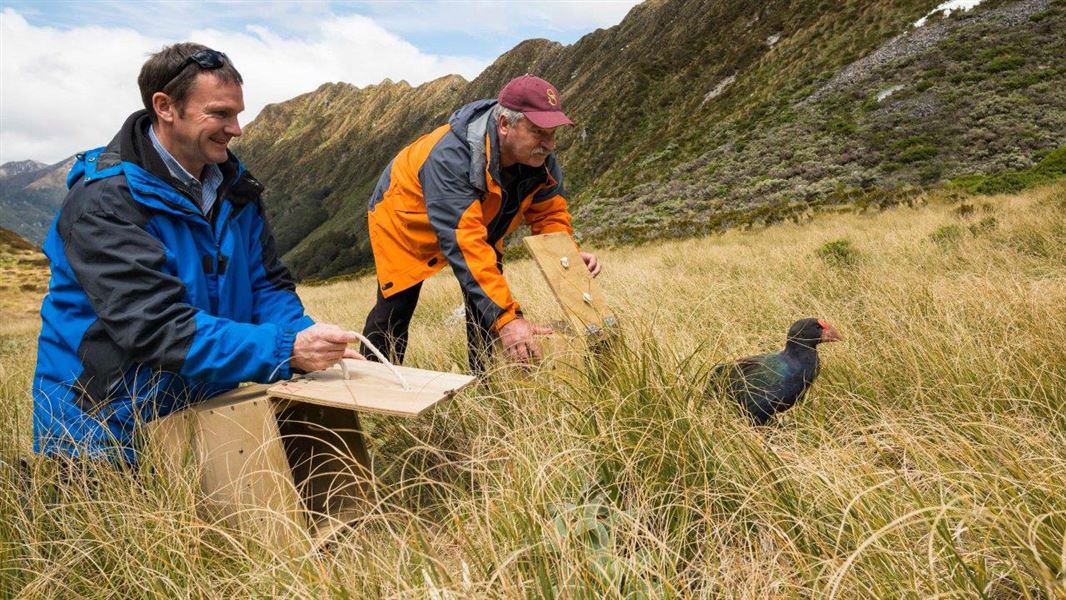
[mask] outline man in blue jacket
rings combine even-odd
[[[80,154],[68,177],[69,193],[43,244],[51,265],[50,291],[43,301],[37,365],[33,382],[35,451],[47,454],[120,458],[134,462],[133,426],[233,388],[243,381],[269,382],[289,377],[293,370],[311,371],[328,367],[342,357],[360,357],[349,345],[358,338],[334,325],[316,324],[305,314],[288,271],[281,262],[260,199],[263,187],[226,148],[231,139],[242,134],[236,117],[243,109],[242,78],[225,54],[194,43],[182,43],[164,48],[145,62],[137,80],[145,109],[132,114],[109,145]]]

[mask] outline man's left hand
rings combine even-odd
[[[580,256],[584,262],[590,273],[594,278],[598,275],[601,269],[596,257],[594,254],[586,252],[579,252]]]

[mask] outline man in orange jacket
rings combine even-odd
[[[533,233],[573,232],[565,198],[562,173],[553,153],[557,129],[574,123],[562,112],[562,99],[555,86],[528,73],[505,84],[497,99],[480,100],[459,108],[445,124],[402,149],[382,174],[369,202],[368,222],[378,281],[377,302],[368,315],[363,335],[398,362],[403,362],[409,327],[423,281],[449,264],[460,284],[465,302],[470,370],[481,373],[493,343],[497,340],[508,358],[518,361],[536,360],[541,356],[533,335],[551,332],[524,319],[501,271],[505,237],[525,219]],[[601,269],[593,253],[580,253],[593,277]]]

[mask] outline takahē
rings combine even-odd
[[[822,319],[807,318],[796,321],[789,329],[784,350],[780,352],[747,357],[734,362],[717,365],[712,372],[708,385],[708,393],[721,390],[738,402],[755,424],[764,425],[776,414],[787,410],[803,397],[817,376],[819,369],[818,344],[842,340],[837,330]]]

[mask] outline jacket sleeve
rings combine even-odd
[[[305,314],[303,305],[295,291],[295,284],[287,267],[281,262],[274,237],[260,202],[256,202],[253,208],[256,212],[249,243],[249,263],[251,272],[253,323],[272,323],[298,332],[314,324],[313,320]]]
[[[127,216],[103,209],[96,209],[77,216],[62,236],[65,256],[106,333],[127,354],[146,366],[179,373],[191,379],[228,382],[251,381],[265,382],[290,377],[288,363],[296,331],[273,323],[242,323],[209,315],[187,303],[185,286],[180,279],[163,271],[167,252],[158,240]]]
[[[442,152],[435,150],[424,163],[419,173],[428,219],[437,235],[441,250],[450,265],[464,292],[477,308],[482,326],[495,332],[517,317],[520,307],[513,297],[500,268],[496,251],[488,242],[488,232],[483,216],[480,194],[469,182],[468,173],[457,166],[469,163],[461,157],[441,156]]]
[[[533,235],[557,232],[565,232],[572,236],[573,232],[571,217],[566,203],[562,172],[553,156],[549,161],[548,167],[555,184],[547,187],[537,192],[525,214],[525,220],[530,227]]]

